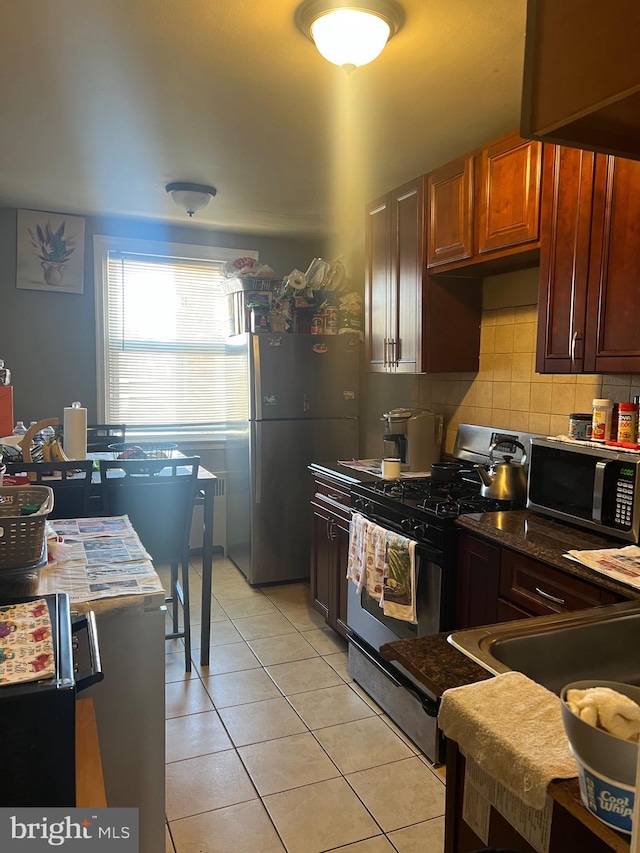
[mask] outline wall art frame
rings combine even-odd
[[[83,294],[84,280],[85,217],[43,211],[18,209],[17,214],[17,244],[16,289],[55,291],[62,293]]]

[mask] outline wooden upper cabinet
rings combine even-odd
[[[476,204],[477,252],[481,254],[509,249],[538,241],[539,234],[541,161],[542,145],[538,142],[522,140],[515,132],[484,148],[477,158],[476,193]]]
[[[473,155],[469,154],[437,169],[427,176],[428,223],[428,238],[427,265],[431,267],[471,258],[473,253]]]
[[[606,373],[619,372],[628,373],[640,371],[640,322],[638,310],[638,295],[640,291],[640,162],[598,154],[596,158],[596,190],[592,223],[585,351],[585,370],[589,372]]]
[[[377,372],[387,372],[387,352],[389,317],[389,284],[391,271],[390,246],[390,197],[386,196],[371,202],[365,209],[365,273],[366,279],[365,300],[365,315],[366,321],[365,336],[367,359],[370,371]]]
[[[391,365],[395,372],[414,373],[421,370],[423,282],[425,259],[424,179],[422,177],[403,186],[391,194],[391,286],[390,337],[389,345]]]
[[[584,369],[584,358],[587,282],[589,270],[590,238],[594,183],[595,155],[578,149],[549,145],[545,147],[542,194],[540,275],[539,284],[539,313],[536,370],[541,373],[581,373]]]
[[[640,162],[563,147],[549,147],[549,157],[545,151],[545,173],[543,185],[543,227],[541,255],[539,313],[536,370],[542,373],[630,373],[640,371],[640,325],[638,321],[637,298],[640,280]]]
[[[640,63],[638,59],[638,33],[640,29],[640,4],[635,0],[610,0],[606,2],[586,2],[582,0],[528,0],[521,119],[522,136],[640,160]]]
[[[540,193],[542,146],[538,142],[522,139],[517,132],[512,132],[488,145],[433,171],[427,176],[428,218],[427,226],[428,238],[427,267],[434,273],[452,273],[461,268],[480,276],[536,265],[539,261]]]

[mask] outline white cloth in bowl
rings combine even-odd
[[[584,689],[571,689],[566,692],[566,701],[569,708],[574,714],[587,723],[625,740],[638,742],[640,734],[640,707],[633,699],[606,687],[593,687]]]

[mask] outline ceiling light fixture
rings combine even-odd
[[[189,217],[193,216],[195,212],[207,206],[210,201],[217,193],[216,187],[186,182],[173,182],[166,185],[165,190],[172,198],[175,204],[185,210]]]
[[[340,66],[348,73],[370,62],[380,54],[387,43],[400,28],[403,22],[403,9],[393,0],[305,0],[295,13],[296,24],[305,36],[314,42],[321,55],[331,62]]]

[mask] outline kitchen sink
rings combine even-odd
[[[449,643],[495,675],[516,669],[558,695],[565,685],[573,681],[600,679],[640,685],[640,600],[559,614],[521,620],[455,632],[448,637]]]

